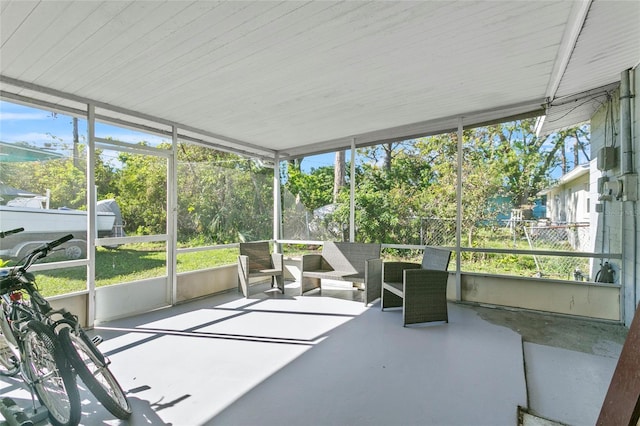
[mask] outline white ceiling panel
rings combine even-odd
[[[586,89],[591,89],[607,85],[620,80],[620,73],[625,70],[637,65],[640,61],[640,1],[625,1],[615,2],[601,1],[593,3],[577,42],[556,97],[570,96]]]
[[[288,157],[348,147],[354,138],[358,145],[455,129],[460,116],[467,125],[540,110],[547,101],[580,93],[617,81],[622,70],[637,63],[640,58],[637,18],[640,2],[597,1],[581,3],[562,1],[405,1],[401,2],[265,1],[224,2],[210,1],[2,1],[0,11],[0,80],[4,96],[42,98],[55,104],[55,97],[95,103],[104,113],[101,117],[147,126],[156,119],[163,129],[172,124],[182,129],[184,135],[249,155]]]

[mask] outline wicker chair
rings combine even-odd
[[[448,274],[447,270],[452,252],[441,248],[425,247],[422,264],[407,262],[383,262],[383,276],[381,302],[382,310],[393,307],[403,307],[403,325],[436,321],[443,321],[448,322],[448,317],[446,293]]]
[[[279,253],[270,253],[269,242],[251,242],[249,243],[240,243],[240,254],[238,257],[238,290],[243,292],[244,297],[249,297],[249,284],[250,278],[272,276],[272,288],[277,283],[278,288],[284,295],[284,282],[283,255]]]

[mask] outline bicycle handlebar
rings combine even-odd
[[[68,234],[58,239],[42,245],[29,253],[20,264],[13,267],[7,275],[0,278],[0,293],[3,294],[13,289],[17,285],[21,286],[28,282],[33,281],[33,278],[28,278],[27,271],[37,260],[46,257],[49,251],[73,238],[73,234]],[[20,232],[15,230],[11,231]]]
[[[73,234],[68,234],[58,239],[48,243],[43,246],[40,250],[44,251],[45,253],[62,244],[72,239],[73,238]]]
[[[0,232],[0,238],[4,238],[7,236],[24,231],[24,228],[22,227],[14,229],[8,231]]]
[[[68,234],[58,239],[48,243],[44,244],[30,252],[26,257],[26,259],[21,266],[17,266],[13,269],[19,271],[23,273],[36,261],[41,258],[47,256],[48,252],[60,245],[74,238],[72,234]]]

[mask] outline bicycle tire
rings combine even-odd
[[[126,420],[131,416],[132,411],[131,406],[121,386],[102,358],[97,356],[87,342],[80,336],[68,327],[59,330],[58,337],[64,352],[71,364],[86,386],[101,404],[112,414],[119,419]]]
[[[12,348],[14,348],[16,344],[15,339],[12,335],[8,335],[5,333],[11,333],[11,330],[6,319],[5,313],[3,309],[5,307],[0,304],[0,376],[6,376],[4,377],[15,376],[19,371],[20,367],[19,360]]]
[[[24,347],[24,361],[29,379],[32,383],[40,402],[48,409],[49,419],[54,426],[74,426],[79,424],[81,416],[81,405],[79,392],[73,372],[56,341],[56,337],[49,327],[37,320],[32,320],[27,323],[27,330],[22,340]]]
[[[4,377],[15,376],[19,371],[19,362],[5,340],[4,336],[0,332],[0,376],[6,376]]]

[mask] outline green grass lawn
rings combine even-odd
[[[164,248],[147,244],[112,249],[98,248],[96,255],[96,286],[103,286],[161,276],[166,275],[166,253]],[[85,290],[86,286],[86,266],[37,272],[36,276],[38,285],[43,295],[50,296]],[[182,272],[230,264],[234,264],[237,260],[238,250],[235,248],[178,254],[177,271]],[[51,256],[46,260],[53,261],[64,260],[57,256]]]
[[[165,244],[132,244],[112,249],[99,247],[96,254],[96,287],[162,276],[166,275],[166,259]],[[469,272],[481,272],[522,276],[536,276],[538,269],[533,256],[527,255],[464,253],[462,261],[462,270]],[[36,273],[38,285],[45,296],[50,296],[86,290],[86,266],[77,267],[46,271]],[[235,264],[237,260],[238,248],[229,248],[194,252],[178,253],[177,268],[178,273],[225,265]],[[541,257],[537,261],[544,273],[541,275],[547,278],[572,279],[572,274],[576,267],[582,271],[588,271],[588,259]],[[421,252],[410,250],[404,251],[393,250],[383,253],[383,260],[404,260],[420,262],[422,257]],[[285,247],[285,256],[298,256],[308,252],[313,252],[316,247],[296,245]],[[52,254],[45,261],[57,261],[64,260],[60,254]],[[527,248],[526,243],[519,240],[514,248]],[[452,265],[456,261],[452,258]]]

